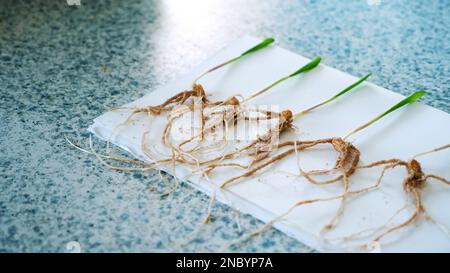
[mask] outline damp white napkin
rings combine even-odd
[[[219,200],[244,213],[248,213],[266,222],[280,215],[298,201],[337,195],[342,192],[342,183],[323,186],[312,185],[298,175],[297,163],[305,169],[331,168],[337,155],[328,147],[322,146],[289,157],[255,176],[243,180],[221,191],[217,189],[226,179],[243,172],[231,169],[219,169],[207,179],[199,175],[191,175],[191,169],[180,165],[159,167],[187,181],[209,195],[216,194]],[[338,238],[364,230],[371,230],[384,224],[404,205],[407,196],[401,187],[406,170],[398,168],[387,173],[380,189],[349,199],[342,216],[333,230],[320,236],[321,229],[334,215],[340,204],[339,200],[302,206],[274,224],[276,228],[304,243],[321,251],[360,251],[359,245],[367,241],[370,237],[355,241],[343,240]],[[415,103],[390,115],[349,139],[361,152],[361,164],[389,158],[409,159],[413,155],[450,143],[450,115],[421,103]],[[308,140],[344,135],[353,129],[373,118],[403,98],[398,94],[370,83],[365,83],[357,90],[345,95],[334,102],[304,116],[295,121],[297,131],[286,134],[284,138]],[[294,71],[309,61],[304,57],[276,46],[271,46],[207,76],[200,81],[211,100],[223,100],[235,94],[247,95]],[[322,64],[311,72],[286,81],[252,101],[253,104],[289,109],[295,112],[316,104],[333,95],[355,81],[355,77]],[[121,110],[108,112],[95,119],[89,130],[98,137],[121,147],[142,160],[149,160],[142,151],[142,137],[145,132],[145,143],[156,159],[165,158],[169,153],[161,143],[162,132],[168,116],[152,117],[142,114],[133,116],[132,121],[123,124],[132,111]],[[450,234],[441,227],[421,217],[416,223],[383,238],[373,251],[386,252],[450,252]],[[159,104],[176,93],[189,89],[194,78],[211,67],[231,58],[257,43],[260,39],[244,37],[233,42],[186,75],[125,106],[138,107]],[[450,226],[450,186],[432,180],[423,190],[423,204],[429,215],[442,225]],[[450,149],[418,158],[425,172],[450,178]],[[371,185],[376,181],[381,169],[358,171],[350,180],[352,190]],[[391,225],[398,224],[412,213],[412,205],[397,214],[391,221]],[[368,71],[361,71],[361,75]]]

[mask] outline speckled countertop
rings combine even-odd
[[[138,98],[158,86],[176,78],[228,43],[245,34],[276,37],[279,45],[309,57],[320,55],[326,64],[357,76],[369,70],[373,72],[372,82],[403,94],[420,88],[430,92],[424,102],[450,113],[450,1],[397,1],[375,0],[333,1],[237,1],[95,1],[81,0],[80,7],[68,6],[65,0],[33,1],[2,0],[0,6],[0,251],[49,252],[65,252],[67,242],[78,241],[83,252],[215,251],[228,241],[248,230],[252,230],[262,224],[251,216],[241,215],[237,225],[235,212],[224,205],[216,205],[213,210],[214,219],[188,244],[180,245],[202,219],[209,201],[206,196],[185,184],[169,196],[161,197],[158,193],[171,185],[171,178],[165,174],[162,178],[155,171],[144,174],[118,172],[106,169],[95,158],[68,147],[63,135],[85,145],[88,136],[87,129],[93,119],[105,111],[105,105],[120,105]],[[292,252],[312,250],[277,231],[272,230],[232,251]]]

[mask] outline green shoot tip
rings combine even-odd
[[[257,51],[261,49],[266,47],[275,41],[275,39],[271,37],[269,37],[265,39],[258,44],[244,52],[240,55],[241,57]]]
[[[416,101],[426,94],[426,92],[421,90],[415,92],[399,102],[377,117],[365,124],[357,128],[344,137],[344,139],[345,139],[354,134],[369,126],[382,118],[387,115],[404,106],[408,104],[410,104]]]
[[[293,73],[288,76],[291,77],[298,75],[298,74],[307,72],[313,69],[318,66],[321,61],[321,57],[316,57],[310,62],[305,65]]]

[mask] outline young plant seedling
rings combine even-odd
[[[220,110],[212,114],[208,115],[204,115],[202,104],[198,108],[201,112],[201,127],[199,133],[183,141],[176,146],[170,142],[170,135],[174,121],[182,115],[186,113],[186,111],[177,112],[175,115],[170,116],[163,132],[163,136],[162,140],[163,144],[177,154],[174,156],[181,159],[181,163],[185,163],[183,158],[189,153],[191,153],[196,149],[198,153],[198,146],[188,151],[183,150],[181,147],[197,139],[203,140],[205,135],[213,131],[224,124],[235,124],[241,118],[248,114],[248,111],[240,111],[242,110],[241,106],[251,100],[263,94],[284,81],[296,76],[310,71],[319,65],[321,58],[317,57],[294,72],[277,80],[261,90],[254,93],[239,103],[234,96],[230,101],[234,102],[226,105],[208,105]],[[269,111],[253,110],[265,116],[257,119],[271,119],[279,116],[278,114]],[[219,117],[212,122],[208,122],[218,114]],[[204,125],[208,123],[208,127]],[[188,157],[193,157],[193,154]]]
[[[255,164],[267,158],[270,154],[272,152],[273,144],[278,136],[294,127],[293,123],[294,119],[298,119],[303,115],[308,113],[335,100],[354,89],[368,79],[371,74],[369,73],[347,87],[332,97],[324,101],[297,113],[293,114],[291,110],[285,110],[280,113],[271,113],[271,115],[279,118],[278,124],[274,125],[273,130],[271,130],[248,145],[234,152],[226,154],[209,161],[203,163],[202,165],[208,164],[208,166],[205,170],[207,174],[214,169],[220,167],[229,167],[231,164],[215,164],[216,162],[234,158],[246,153],[256,156],[255,158],[250,164],[237,166],[244,169],[248,169]],[[314,141],[310,143],[304,142],[307,145],[317,145],[315,144],[310,144],[316,142]],[[288,143],[284,143],[283,146],[288,146]]]
[[[260,137],[249,145],[235,152],[226,154],[209,161],[202,162],[203,165],[208,163],[208,166],[201,172],[206,176],[213,170],[220,167],[235,167],[248,170],[254,165],[260,162],[262,162],[269,157],[271,152],[269,144],[273,141],[274,133],[270,132],[262,137]],[[354,89],[369,78],[371,74],[369,73],[361,78],[332,97],[324,101],[305,110],[301,111],[294,115],[288,110],[283,111],[281,115],[277,114],[280,118],[280,123],[276,126],[277,133],[281,133],[293,127],[292,123],[294,118],[297,118],[335,100],[350,91]],[[223,160],[229,160],[239,156],[245,153],[255,157],[248,165],[243,165],[231,162],[232,163],[219,163]],[[317,145],[318,141],[304,141],[303,140],[301,150]],[[294,145],[296,154],[298,152],[298,148],[295,142],[286,142],[278,146],[278,150],[283,147]],[[288,155],[291,151],[288,151],[287,154],[283,153],[272,158],[268,164],[271,164],[280,159]],[[345,150],[345,145],[336,141],[334,143],[336,149]],[[257,148],[263,145],[269,143],[267,148],[262,151]],[[210,216],[209,213],[204,219],[203,223],[207,222]],[[246,177],[252,175],[252,171],[251,171],[243,175]],[[310,179],[313,184],[321,184],[321,182],[317,182],[312,179]],[[323,140],[319,142],[328,143],[331,141],[329,140]],[[346,160],[349,161],[349,159],[343,158],[338,160],[338,162]],[[214,203],[215,197],[211,198],[211,203]],[[339,181],[339,178],[327,183]],[[223,183],[222,186],[223,189],[227,184]],[[263,163],[263,167],[268,166]],[[209,207],[213,207],[210,203]]]
[[[323,173],[337,170],[342,168],[345,170],[345,174],[350,175],[355,172],[356,165],[359,159],[359,151],[350,143],[345,140],[349,137],[366,128],[387,115],[406,105],[414,102],[424,95],[425,91],[417,91],[393,106],[375,118],[353,130],[344,137],[339,137],[315,140],[313,141],[289,141],[278,144],[275,148],[277,150],[284,147],[291,146],[297,146],[297,150],[302,150],[319,144],[330,143],[333,147],[340,155],[333,169],[329,170],[313,171]],[[222,187],[235,182],[241,178],[250,176],[262,169],[267,167],[289,155],[295,153],[295,149],[291,149],[280,155],[259,166],[252,169],[240,176],[229,179],[222,186]]]
[[[241,242],[261,233],[286,216],[296,208],[303,205],[340,199],[341,203],[337,213],[330,222],[324,228],[324,230],[331,229],[339,217],[343,212],[345,202],[349,195],[354,195],[366,192],[377,187],[373,186],[355,191],[349,191],[349,177],[357,170],[360,156],[359,150],[352,144],[344,140],[371,125],[385,116],[406,105],[414,102],[424,95],[425,91],[418,91],[391,107],[380,115],[352,131],[343,138],[338,137],[336,138],[321,139],[313,141],[289,141],[279,144],[277,148],[278,149],[288,146],[293,146],[295,147],[271,158],[265,162],[241,175],[230,179],[221,184],[221,189],[243,178],[252,176],[259,171],[270,166],[288,156],[292,154],[297,154],[298,151],[304,150],[320,144],[330,144],[339,155],[334,168],[330,170],[318,170],[306,173],[299,167],[300,174],[306,178],[310,182],[314,184],[327,184],[342,181],[344,189],[343,193],[337,196],[326,198],[321,198],[299,201],[292,206],[283,214],[270,221],[260,229],[237,241]],[[311,174],[323,174],[332,172],[333,171],[340,171],[342,174],[335,178],[324,181],[317,181],[311,178]],[[363,166],[366,168],[376,166],[372,164],[371,166]]]
[[[203,87],[197,82],[203,77],[210,73],[239,60],[266,47],[275,41],[274,38],[269,37],[237,56],[231,59],[208,70],[195,79],[191,90],[180,92],[158,105],[147,106],[134,109],[125,121],[117,126],[118,127],[122,126],[128,123],[134,115],[142,113],[149,115],[159,115],[163,112],[170,112],[174,107],[186,104],[189,100],[191,103],[187,105],[192,104],[192,98],[196,98],[201,101],[201,103],[206,105],[211,104],[215,105],[222,104],[235,103],[237,99],[233,97],[226,101],[222,102],[210,102],[207,97]],[[129,109],[131,108],[114,108],[110,110]],[[113,130],[112,136],[114,134],[117,128]]]
[[[147,109],[156,109],[156,114],[158,114],[162,111],[168,111],[172,110],[175,105],[181,105],[190,97],[194,96],[200,98],[205,104],[209,103],[204,90],[202,86],[198,83],[200,79],[209,74],[225,66],[233,63],[241,59],[266,47],[274,42],[274,38],[270,37],[265,39],[256,45],[245,51],[239,55],[231,59],[208,70],[199,76],[195,79],[192,87],[192,91],[188,91],[182,92],[169,99],[161,105],[155,106],[147,107]],[[226,101],[219,103],[226,103]],[[149,110],[153,113],[155,111]],[[229,99],[230,102],[233,99]],[[145,109],[144,112],[148,112]],[[168,106],[172,105],[172,107]]]

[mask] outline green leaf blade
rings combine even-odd
[[[249,49],[240,55],[229,60],[225,62],[215,66],[211,68],[202,74],[197,77],[194,81],[194,84],[198,83],[199,80],[208,74],[225,66],[235,62],[239,60],[245,56],[266,47],[275,41],[275,39],[271,37],[265,39],[261,42],[253,47]]]
[[[320,57],[316,57],[316,58],[298,70],[292,74],[287,76],[282,77],[263,89],[253,94],[241,101],[241,103],[244,103],[264,93],[275,86],[288,79],[298,74],[306,72],[311,70],[317,66],[320,63],[321,59]]]
[[[422,91],[417,91],[412,94],[406,98],[396,104],[383,113],[374,120],[375,121],[376,121],[387,115],[392,112],[408,104],[410,104],[416,101],[426,94],[426,92],[421,90]]]
[[[366,80],[371,76],[371,72],[361,78],[356,82],[347,87],[346,88],[330,98],[325,100],[324,101],[304,110],[299,112],[294,115],[294,119],[296,119],[299,117],[316,109],[333,101],[344,94],[350,91],[362,83]]]
[[[240,55],[241,57],[255,52],[261,49],[266,47],[275,41],[275,39],[271,37],[268,37],[258,44],[244,52]]]
[[[301,73],[304,73],[309,71],[313,69],[319,65],[321,61],[321,57],[316,57],[310,62],[305,65],[293,73],[288,76],[289,78],[297,75]]]
[[[412,94],[406,98],[402,100],[393,106],[377,117],[357,128],[345,136],[344,139],[345,139],[354,134],[373,124],[385,116],[404,106],[408,104],[410,104],[416,101],[426,94],[426,92],[421,90],[422,91],[417,91]]]
[[[372,74],[373,73],[368,73],[368,74],[364,76],[357,81],[346,88],[329,99],[328,102],[330,102],[335,99],[336,99],[346,93],[350,91],[368,79]]]

